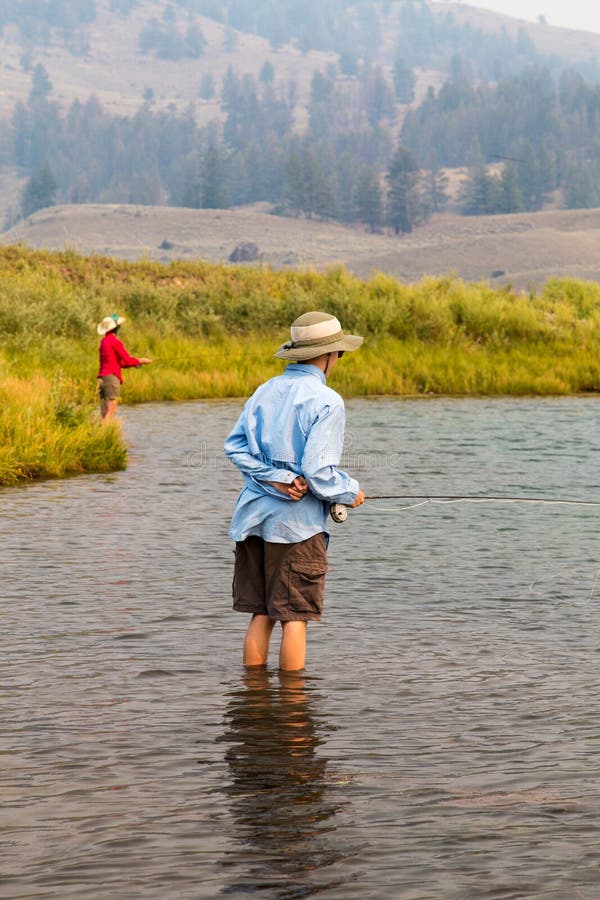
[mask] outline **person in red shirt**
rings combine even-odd
[[[130,356],[123,344],[117,337],[119,329],[125,318],[114,314],[104,318],[97,328],[97,333],[103,337],[99,349],[100,366],[98,374],[100,396],[101,400],[101,418],[102,424],[106,424],[112,419],[116,412],[120,393],[120,387],[123,382],[121,368],[140,367],[144,364],[148,364],[153,361],[148,358],[138,358]]]

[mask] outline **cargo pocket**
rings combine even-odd
[[[323,606],[325,577],[327,570],[327,565],[323,563],[314,563],[298,561],[290,563],[288,586],[289,590],[289,607],[296,612],[316,617],[321,615]]]

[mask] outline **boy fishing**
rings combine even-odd
[[[306,622],[321,619],[327,563],[327,520],[330,504],[339,503],[357,508],[366,499],[357,481],[338,468],[343,447],[345,415],[343,400],[325,381],[344,352],[357,350],[364,338],[344,334],[337,318],[324,312],[308,312],[296,319],[291,326],[291,340],[280,347],[274,356],[291,362],[282,374],[262,384],[247,402],[225,445],[225,454],[244,475],[244,484],[234,511],[229,534],[236,542],[233,587],[233,608],[252,615],[244,640],[243,659],[245,667],[266,666],[270,639],[276,621],[281,623],[282,633],[279,655],[279,669],[293,671],[304,669],[306,653]]]

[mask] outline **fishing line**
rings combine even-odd
[[[443,505],[461,503],[521,503],[555,505],[563,505],[596,507],[600,506],[600,501],[590,500],[535,497],[527,496],[509,497],[468,495],[464,496],[452,495],[411,496],[407,495],[366,495],[364,504],[375,510],[386,512],[397,512],[415,509],[428,504],[438,504]],[[369,504],[365,501],[382,500],[387,499],[412,499],[418,502],[406,506],[387,508]],[[344,522],[348,515],[348,508],[339,504],[333,504],[331,508],[331,517],[336,522]],[[596,568],[591,588],[585,602],[591,601],[600,583],[600,568]],[[542,579],[533,579],[529,585],[529,595],[534,596],[543,596],[535,587],[539,584],[543,584]],[[563,576],[565,571],[571,572],[575,571],[581,576],[581,569],[564,569],[558,574],[550,577],[549,581],[554,581]]]
[[[600,579],[600,569],[597,570],[596,576],[593,583],[591,591],[587,599],[588,601],[592,599],[593,596],[598,585],[598,583]]]
[[[448,505],[462,503],[521,503],[555,505],[572,505],[594,507],[600,507],[600,501],[592,500],[550,498],[527,496],[461,495],[416,495],[402,494],[400,495],[365,495],[365,501],[384,500],[412,500],[417,501],[408,505],[391,508],[373,505],[365,502],[367,506],[377,511],[384,512],[399,512],[415,509],[429,504]],[[334,522],[339,523],[346,521],[348,514],[348,507],[343,504],[335,503],[330,505],[330,515]]]
[[[600,501],[593,501],[531,497],[470,496],[416,496],[412,498],[418,502],[409,505],[391,508],[380,506],[365,502],[369,508],[383,512],[396,512],[412,510],[429,504],[448,505],[463,503],[505,503],[509,504],[518,503],[563,505],[600,506]],[[408,495],[404,497],[400,495],[373,495],[365,498],[365,501],[385,499],[409,499]]]
[[[375,510],[385,512],[397,512],[411,510],[430,504],[446,505],[460,503],[521,503],[555,505],[570,505],[594,507],[600,506],[600,501],[592,500],[553,498],[522,496],[514,497],[467,495],[365,495],[365,505]],[[348,517],[348,507],[343,504],[330,504],[330,515],[334,522],[343,523]],[[389,508],[372,505],[366,502],[376,500],[389,500],[416,500],[416,503],[399,507]],[[600,582],[600,567],[596,571],[591,588],[585,602],[592,600]],[[542,595],[533,588],[540,583],[540,579],[535,579],[529,583],[529,594],[534,597]],[[561,574],[550,577],[550,581],[559,579]]]
[[[533,579],[529,585],[529,595],[535,597],[543,597],[548,590],[550,584],[568,576],[577,575],[580,581],[584,579],[584,573],[580,567],[567,566],[559,567],[558,574]],[[600,568],[594,567],[594,573],[591,588],[584,599],[586,603],[592,600],[597,589],[600,578]],[[542,590],[535,590],[539,585]]]
[[[392,507],[394,508],[373,505],[365,500],[365,506],[374,510],[384,512],[397,512],[411,510],[427,505],[431,502],[429,499],[423,499],[416,503],[404,506]]]
[[[448,504],[465,502],[478,503],[527,503],[573,505],[594,506],[600,506],[600,500],[590,500],[536,497],[532,496],[471,495],[420,495],[405,494],[401,495],[366,495],[364,500],[413,500],[420,501],[417,505],[432,503]]]
[[[387,512],[398,512],[412,510],[430,504],[447,505],[461,503],[523,503],[534,504],[600,507],[600,501],[565,498],[555,498],[524,496],[516,496],[448,495],[365,495],[365,504],[376,511]],[[342,523],[347,520],[349,507],[343,504],[331,504],[330,509],[331,518],[337,523]],[[418,502],[403,506],[390,508],[373,505],[367,502],[377,500],[414,500]],[[595,572],[591,588],[586,598],[586,603],[592,600],[600,582],[600,567]],[[539,579],[533,579],[529,585],[529,596],[544,596],[534,588],[543,582]],[[550,577],[549,581],[555,581],[562,576],[563,569],[560,574]],[[577,574],[581,575],[580,569]]]

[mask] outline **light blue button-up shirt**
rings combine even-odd
[[[244,485],[235,508],[229,533],[235,541],[241,541],[254,534],[272,543],[295,543],[327,530],[327,518],[330,504],[336,502],[351,505],[358,495],[359,483],[338,468],[343,448],[345,413],[342,397],[325,384],[325,374],[314,365],[295,363],[288,366],[284,372],[261,385],[247,402],[234,428],[225,442],[225,454],[240,470],[244,477]],[[294,501],[265,482],[272,481],[290,483],[299,475],[305,476],[310,491],[299,501]]]

